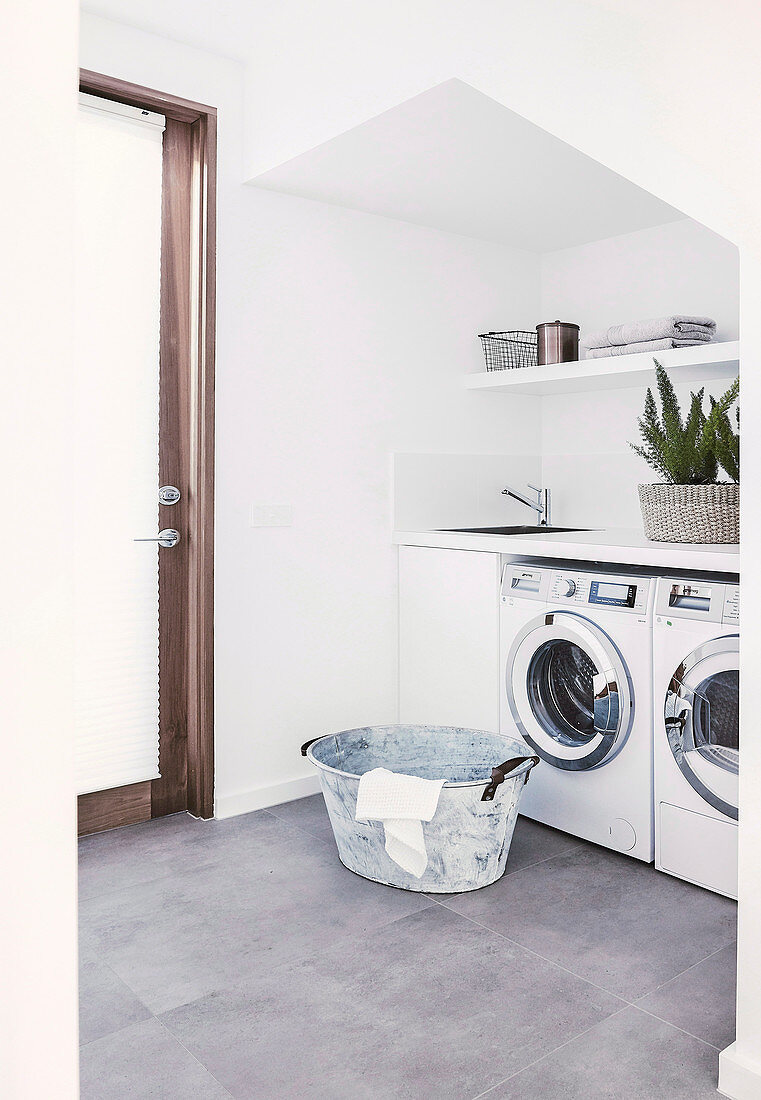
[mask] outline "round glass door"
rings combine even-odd
[[[559,612],[542,615],[527,626],[516,638],[507,661],[506,676],[507,696],[512,715],[523,737],[547,763],[564,770],[588,770],[609,761],[621,747],[631,724],[632,702],[628,676],[620,656],[611,640],[595,625],[572,613]]]
[[[678,766],[695,791],[711,806],[734,820],[738,817],[739,723],[739,635],[732,635],[709,642],[695,649],[675,671],[668,688],[664,709],[665,728],[669,746]]]

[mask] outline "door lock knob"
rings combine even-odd
[[[169,506],[177,503],[180,499],[181,495],[180,491],[176,486],[170,485],[163,485],[158,492],[158,500],[161,505]]]

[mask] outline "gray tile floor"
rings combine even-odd
[[[370,883],[346,871],[338,861],[322,799],[319,795],[224,822],[197,822],[184,814],[84,839],[80,845],[82,1097],[86,1100],[215,1100],[222,1097],[258,1100],[490,1099],[553,1100],[700,1100],[715,1097],[718,1050],[733,1041],[736,905],[625,858],[520,818],[504,879],[473,894],[430,898]]]

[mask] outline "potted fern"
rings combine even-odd
[[[651,540],[686,543],[739,543],[739,431],[734,431],[729,413],[739,394],[739,379],[719,398],[709,396],[710,408],[707,414],[704,410],[704,388],[692,394],[688,413],[684,421],[671,380],[661,364],[655,359],[657,385],[661,406],[660,413],[653,392],[648,388],[643,415],[637,419],[643,444],[630,446],[657,472],[661,483],[639,485],[639,495],[646,536]],[[719,468],[723,469],[730,481],[718,481]],[[739,430],[739,408],[734,415]]]

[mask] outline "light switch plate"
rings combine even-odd
[[[292,507],[288,505],[252,505],[250,516],[250,527],[283,527],[292,525]]]

